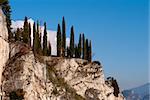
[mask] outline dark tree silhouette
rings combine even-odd
[[[36,25],[37,32],[36,30],[37,41],[37,45],[38,49],[37,47],[37,53],[41,55],[42,55],[42,51],[41,42],[41,38],[39,30],[39,21],[37,21],[37,27]]]
[[[51,56],[51,45],[49,41],[48,46],[47,56]]]
[[[22,34],[20,29],[18,27],[17,30],[15,33],[15,41],[20,41],[21,39],[20,35]]]
[[[72,25],[71,29],[70,40],[70,57],[74,57],[75,52],[74,47],[74,29]]]
[[[29,46],[31,47],[31,24],[29,22],[28,28],[29,30],[28,41]]]
[[[65,18],[63,16],[62,25],[62,56],[65,57],[66,45],[66,31]]]
[[[57,56],[60,57],[61,55],[61,31],[60,24],[58,24],[57,31]]]
[[[43,43],[43,55],[46,56],[47,56],[47,49],[48,51],[47,44],[47,32],[46,21],[44,24],[44,30]]]
[[[88,49],[88,39],[86,39],[85,46],[85,59],[88,60],[88,54],[89,56]]]
[[[33,49],[34,53],[37,53],[38,44],[37,39],[36,29],[36,25],[34,21],[33,28]]]
[[[85,39],[84,32],[82,35],[82,59],[85,59],[86,57],[86,50]]]
[[[24,30],[23,33],[23,42],[29,44],[29,28],[28,24],[29,26],[28,22],[28,18],[26,17],[25,16],[23,29]]]
[[[91,40],[90,40],[88,48],[88,61],[91,62],[92,60],[92,47]]]
[[[82,46],[81,35],[80,33],[79,39],[78,48],[79,58],[81,58],[82,51],[82,47],[80,46]]]

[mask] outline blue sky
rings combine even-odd
[[[41,24],[46,20],[49,30],[57,30],[57,24],[61,22],[63,16],[65,16],[67,27],[67,37],[70,33],[70,29],[71,25],[74,25],[76,38],[77,40],[80,33],[84,32],[86,37],[92,40],[93,48],[93,59],[98,60],[102,63],[105,75],[105,77],[111,76],[116,78],[121,88],[121,89],[125,89],[133,87],[144,84],[144,83],[148,82],[148,0],[10,0],[12,8],[12,19],[17,20],[24,19],[24,15],[32,18],[35,20],[40,20]]]

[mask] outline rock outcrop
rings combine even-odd
[[[85,60],[79,59],[69,59],[57,57],[46,57],[35,55],[37,56],[34,55],[30,49],[25,46],[24,46],[25,50],[24,52],[21,47],[24,45],[17,43],[16,48],[17,49],[20,47],[20,52],[14,52],[18,50],[14,50],[13,51],[13,56],[9,59],[5,68],[3,72],[2,84],[2,88],[3,94],[2,99],[5,100],[14,99],[23,98],[26,100],[122,100],[124,99],[121,93],[116,98],[113,93],[114,91],[113,87],[105,83],[104,75],[103,72],[102,67],[100,63],[92,62],[90,63]]]
[[[5,65],[9,57],[9,48],[8,37],[8,33],[6,25],[6,19],[0,6],[0,88],[1,86],[1,80],[3,69],[3,68]],[[1,87],[0,89],[0,96],[1,94]]]

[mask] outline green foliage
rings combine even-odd
[[[61,31],[60,24],[58,24],[57,31],[57,56],[60,57],[61,55]]]
[[[47,44],[47,34],[46,21],[44,24],[44,30],[43,43],[43,55],[46,56],[47,56],[47,49],[48,51]]]
[[[71,29],[70,40],[70,57],[74,57],[75,52],[74,47],[74,29],[72,25]]]
[[[66,45],[66,31],[65,18],[63,16],[62,27],[62,56],[65,57]]]

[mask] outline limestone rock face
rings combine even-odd
[[[7,41],[8,39],[8,33],[7,26],[6,19],[5,15],[4,15],[2,10],[0,5],[0,37],[5,40]]]
[[[0,9],[0,87],[1,85],[1,79],[3,68],[5,65],[5,64],[7,61],[9,57],[9,43],[7,42],[8,40],[8,33],[6,25],[6,19],[2,11],[1,6]]]
[[[24,47],[25,51],[19,48],[24,44],[16,44],[16,48],[14,43],[13,44],[15,52],[12,53],[13,55],[8,61],[3,72],[2,81],[2,89],[3,93],[2,96],[2,100],[9,100],[13,98],[13,99],[24,98],[24,100],[123,100],[124,98],[121,93],[120,93],[118,97],[113,96],[114,88],[106,84],[105,83],[102,67],[99,63],[95,63],[95,62],[90,63],[85,60],[79,59],[68,59],[57,57],[52,57],[34,56],[34,55],[30,49],[25,49]]]

